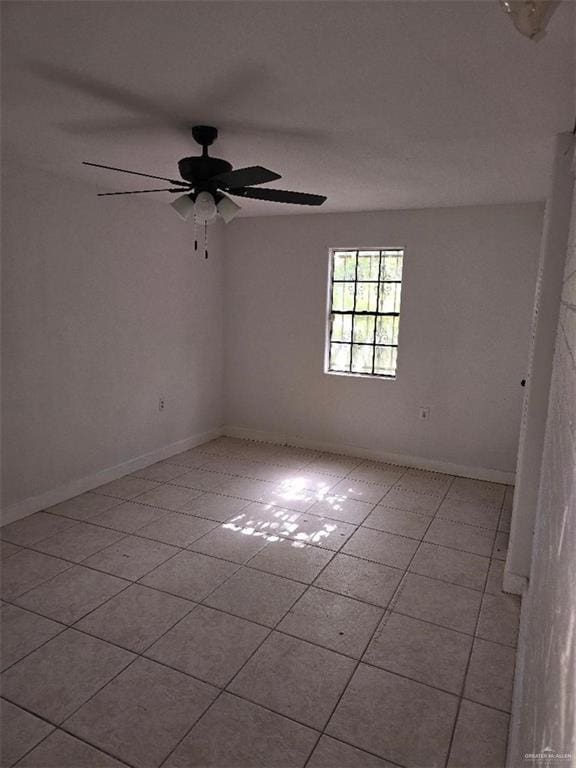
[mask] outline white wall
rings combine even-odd
[[[522,593],[526,586],[530,572],[534,530],[550,388],[551,375],[570,225],[571,204],[574,181],[572,162],[575,136],[569,132],[557,136],[554,161],[550,176],[550,189],[545,212],[532,325],[526,392],[524,397],[518,455],[510,540],[505,568],[504,585],[506,591]]]
[[[523,598],[513,715],[508,761],[510,768],[526,767],[525,753],[539,753],[548,746],[556,753],[571,753],[571,759],[539,761],[538,765],[576,766],[576,435],[574,427],[576,423],[576,194],[572,203],[572,227],[565,269],[550,391],[529,587]]]
[[[77,482],[135,458],[220,427],[222,415],[222,263],[220,227],[210,231],[210,257],[206,262],[201,252],[194,254],[191,224],[182,222],[169,207],[137,197],[101,198],[81,184],[8,163],[4,169],[3,202],[3,508],[8,518],[34,509],[33,498],[58,498],[58,489],[64,494],[83,489]],[[158,412],[159,396],[166,398],[166,410]]]
[[[526,204],[347,214],[287,216],[235,220],[225,231],[226,376],[226,425],[234,434],[258,434],[366,450],[378,454],[422,459],[426,466],[454,468],[495,479],[510,479],[515,466],[522,395],[520,381],[526,374],[527,351],[543,210],[541,204]],[[323,374],[328,248],[351,246],[406,246],[401,320],[398,377],[394,382]],[[432,408],[429,423],[418,420],[419,405]]]

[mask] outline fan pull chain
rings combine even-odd
[[[195,253],[198,249],[197,232],[197,227],[196,216],[197,215],[193,214],[193,219],[194,239],[194,247]]]
[[[205,259],[208,259],[207,237],[207,221],[205,221],[204,224],[204,241],[205,255]]]

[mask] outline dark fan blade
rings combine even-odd
[[[132,171],[89,162],[83,160],[83,164],[90,166],[136,175],[151,178],[162,180],[166,181],[172,184],[176,184],[182,186],[189,187],[188,182],[153,175],[145,173]]]
[[[259,166],[254,166],[243,168],[219,174],[210,179],[217,183],[218,187],[227,189],[231,187],[237,188],[255,185],[269,182],[282,178],[279,174]]]
[[[141,190],[120,192],[104,193],[98,193],[97,196],[127,195],[130,194],[138,194],[156,192],[162,192],[166,191],[172,193],[182,193],[184,190],[181,188],[163,188],[161,189],[157,189]]]
[[[328,199],[324,196],[277,189],[257,189],[242,187],[244,188],[228,189],[228,194],[251,198],[276,202],[305,205],[318,206],[323,204]]]

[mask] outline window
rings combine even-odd
[[[394,378],[396,374],[403,258],[404,250],[400,248],[384,248],[380,249],[331,249],[330,254],[330,273],[329,314],[326,371],[330,372]]]

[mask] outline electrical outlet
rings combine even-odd
[[[163,411],[165,408],[165,399],[161,397],[158,402],[158,409],[159,411]]]
[[[419,419],[422,420],[429,420],[430,416],[430,408],[428,407],[420,407],[419,410]]]

